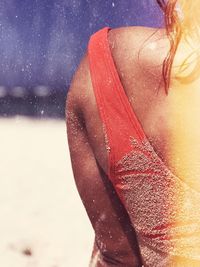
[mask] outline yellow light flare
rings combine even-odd
[[[192,37],[192,39],[193,39],[200,36],[199,32],[200,20],[200,0],[178,0],[176,9],[180,19],[180,21],[182,25],[183,37]]]
[[[175,228],[179,229],[186,228],[183,230],[177,230],[175,236],[173,237],[174,247],[174,251],[180,251],[176,254],[183,256],[173,258],[173,266],[200,266],[200,212],[196,212],[200,210],[200,125],[199,121],[200,111],[200,80],[199,78],[188,84],[181,83],[177,80],[172,80],[172,88],[170,88],[168,96],[169,106],[168,121],[168,125],[170,129],[169,144],[168,166],[171,170],[178,178],[178,183],[180,179],[186,188],[186,189],[181,192],[177,193],[177,203],[173,203],[177,208],[176,223]],[[180,54],[177,58],[181,59]]]

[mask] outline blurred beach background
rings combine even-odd
[[[149,0],[100,1],[84,0],[22,0],[1,0],[0,6],[0,147],[0,266],[5,267],[87,267],[90,258],[94,236],[93,231],[76,189],[72,172],[67,140],[65,121],[65,103],[71,80],[87,46],[90,35],[106,25],[112,28],[123,26],[136,25],[158,27],[162,26],[161,15],[155,1]]]
[[[62,120],[41,120],[22,117],[17,117],[6,119],[0,119],[0,209],[0,266],[5,267],[58,267],[71,266],[73,267],[88,266],[94,234],[84,210],[75,187],[71,167],[66,136],[65,122]]]

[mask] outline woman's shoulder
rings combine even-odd
[[[130,77],[134,75],[141,78],[138,82],[143,82],[146,78],[154,80],[156,76],[159,80],[162,75],[162,65],[164,60],[167,55],[169,48],[169,42],[164,29],[160,28],[156,28],[137,26],[130,27],[122,27],[109,30],[108,38],[111,50],[112,55],[119,73],[126,73],[127,80]]]
[[[142,44],[145,40],[147,38],[151,39],[151,41],[154,41],[160,39],[164,39],[165,37],[165,29],[161,28],[157,28],[140,26],[131,26],[127,27],[122,27],[114,28],[110,29],[109,34],[109,38],[112,42],[112,40],[116,42],[117,40],[118,44],[128,45],[131,44],[139,45]]]
[[[123,59],[127,60],[130,55],[132,58],[139,59],[141,64],[144,63],[144,68],[148,62],[148,66],[161,63],[166,55],[169,47],[169,43],[168,39],[166,35],[165,29],[161,28],[157,28],[138,26],[133,26],[129,27],[122,27],[111,29],[109,32],[108,37],[111,49],[114,57],[120,57]]]

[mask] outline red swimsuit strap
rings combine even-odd
[[[110,149],[109,157],[110,177],[113,177],[115,172],[114,168],[115,162],[119,159],[131,149],[130,142],[130,137],[133,137],[140,141],[145,138],[144,132],[134,112],[122,86],[117,70],[112,57],[110,47],[109,48],[108,35],[109,27],[105,27],[91,36],[88,46],[89,64],[92,83],[97,105],[104,128]]]

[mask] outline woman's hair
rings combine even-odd
[[[168,92],[170,84],[171,74],[173,61],[181,39],[183,39],[189,44],[192,39],[199,37],[200,15],[200,0],[156,0],[163,12],[166,31],[167,36],[170,42],[170,49],[163,63],[162,71],[165,87],[166,94]],[[197,76],[197,70],[199,70],[199,65],[197,65],[195,69],[191,72],[189,76],[183,78],[182,81],[188,82],[194,80]],[[193,51],[183,62],[180,67],[180,70],[184,71],[188,65],[187,66],[187,62],[188,58],[197,51]],[[191,76],[191,78],[187,77]]]

